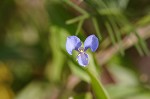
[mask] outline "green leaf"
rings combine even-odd
[[[82,29],[82,24],[83,26],[84,19],[79,21],[77,29],[75,35],[78,35],[81,29]]]
[[[88,69],[86,70],[91,80],[91,84],[96,97],[96,99],[109,99],[109,97],[106,91],[103,87],[99,80],[98,79],[94,74],[93,76],[93,71],[92,71]]]
[[[119,46],[119,50],[122,55],[124,55],[124,50],[122,46],[122,43],[121,32],[120,32],[118,27],[117,24],[113,18],[109,17],[108,18],[109,20],[111,25],[112,25],[114,32],[114,33],[116,36],[117,41],[118,41]]]
[[[140,37],[138,33],[135,31],[135,35],[136,35],[139,41],[139,43],[145,54],[148,55],[150,54],[150,52],[148,48],[144,39]]]
[[[51,26],[50,31],[51,35],[50,33],[49,40],[50,48],[52,52],[52,57],[53,57],[52,61],[48,63],[46,69],[45,68],[47,76],[49,79],[50,80],[57,82],[60,81],[60,80],[62,69],[64,65],[65,60],[64,55],[61,51],[61,43],[58,42],[58,38],[60,40],[62,36],[57,34],[62,34],[61,28],[60,28],[56,26]]]
[[[86,67],[81,67],[75,60],[70,57],[72,56],[67,55],[68,58],[71,59],[72,63],[74,63],[74,65],[70,65],[70,66],[72,70],[73,71],[81,78],[84,80],[85,80],[91,83],[92,87],[97,99],[109,99],[109,97],[107,93],[98,79],[97,80],[98,75],[98,71],[95,65],[96,65],[92,55],[89,53],[88,52],[90,59],[90,64]],[[83,70],[78,69],[80,68]],[[65,50],[64,53],[66,53]],[[83,73],[84,75],[84,76],[82,75]],[[85,74],[84,72],[85,70]],[[73,66],[75,67],[72,67]]]
[[[115,36],[114,36],[112,28],[108,22],[105,22],[105,25],[109,35],[113,45],[117,44],[116,43]]]
[[[78,11],[82,14],[88,14],[85,10],[76,5],[69,0],[62,0],[72,7]]]
[[[77,95],[72,98],[74,99],[92,99],[92,94],[89,92],[88,92],[84,94],[77,94]]]
[[[102,40],[102,36],[100,31],[97,19],[94,17],[92,19],[94,27],[95,27],[95,30],[99,39]]]
[[[146,15],[140,19],[137,23],[137,25],[143,26],[150,23],[150,14]]]
[[[24,88],[23,87],[23,91],[22,89],[16,96],[15,99],[44,99],[45,96],[46,98],[47,93],[48,95],[50,90],[49,89],[50,87],[48,83],[34,81],[29,84]]]
[[[81,20],[84,20],[88,18],[90,16],[86,14],[84,15],[83,15],[76,17],[72,19],[67,20],[66,23],[67,24],[72,24]]]
[[[85,70],[78,66],[77,66],[71,62],[70,61],[69,65],[72,72],[81,79],[87,82],[90,82],[90,78],[86,72],[85,71]]]

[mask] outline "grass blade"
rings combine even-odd
[[[113,21],[115,20],[110,17],[108,18],[114,30],[116,37],[117,41],[119,44],[119,50],[122,56],[123,54],[124,56],[124,50],[122,46],[122,43],[121,32],[120,32],[118,27],[115,21]]]
[[[85,19],[79,21],[77,29],[75,35],[78,35],[82,27],[84,20]]]
[[[97,19],[94,17],[92,19],[94,27],[95,27],[95,30],[99,39],[102,40],[102,36],[100,31]]]
[[[113,31],[109,23],[107,22],[105,22],[105,25],[109,35],[113,45],[117,44],[116,43],[115,37],[114,36]]]
[[[87,12],[78,6],[73,3],[69,0],[64,0],[64,2],[65,2],[72,7],[78,11],[82,14],[89,14]]]

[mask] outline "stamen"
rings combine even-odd
[[[78,48],[79,53],[80,52],[84,52],[84,48],[83,47],[79,47],[81,48]]]

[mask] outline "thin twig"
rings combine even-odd
[[[115,45],[110,47],[107,49],[103,51],[98,52],[96,58],[97,56],[98,63],[101,65],[107,64],[105,63],[107,62],[111,59],[113,55],[119,52],[119,43],[118,43],[116,44]],[[135,34],[134,33],[130,33],[130,35],[126,36],[122,41],[122,47],[123,49],[127,49],[131,47],[137,43],[138,43],[138,40]],[[150,38],[150,25],[137,29],[138,33],[141,38],[146,39]]]

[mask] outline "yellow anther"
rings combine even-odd
[[[80,51],[78,52],[84,52],[84,48],[82,47],[81,46],[78,50]]]

